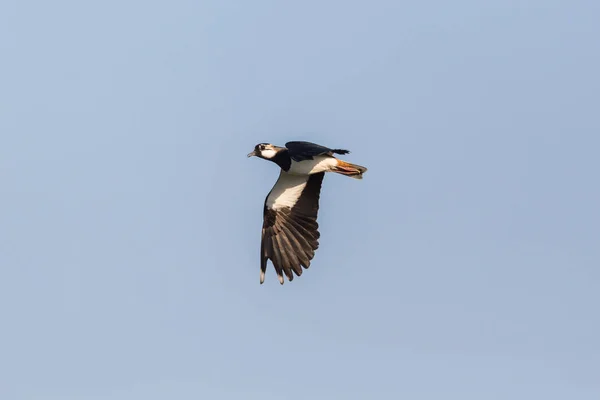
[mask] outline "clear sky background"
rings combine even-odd
[[[8,400],[309,399],[545,399],[600,399],[600,1],[396,1],[6,1],[0,2],[0,398]],[[290,140],[305,140],[353,151],[345,159],[370,168],[363,181],[326,175],[321,198],[321,245],[309,271],[281,287],[271,265],[264,285],[259,285],[259,250],[263,200],[279,174],[275,164],[245,157],[257,142],[282,144]]]

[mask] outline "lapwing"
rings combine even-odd
[[[317,220],[320,192],[323,179],[326,172],[333,172],[361,180],[367,168],[340,160],[334,154],[346,155],[348,150],[332,149],[309,142],[299,141],[292,141],[281,147],[266,143],[257,144],[248,157],[255,156],[276,163],[281,169],[279,178],[265,199],[260,255],[260,284],[264,283],[268,259],[270,259],[276,271],[280,284],[284,284],[284,273],[290,282],[294,279],[294,274],[301,276],[304,268],[308,268],[319,245],[318,240],[320,236]]]

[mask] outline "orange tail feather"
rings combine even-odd
[[[332,168],[332,172],[334,172],[351,177],[357,179],[362,179],[363,173],[367,171],[367,168],[359,165],[349,163],[338,159],[336,166]]]

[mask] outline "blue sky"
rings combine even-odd
[[[591,1],[300,1],[122,1],[84,2],[5,1],[0,4],[0,177],[2,184],[0,218],[0,398],[13,400],[290,399],[598,399],[600,395],[600,187],[598,183],[600,136],[600,46],[599,3]],[[301,277],[281,287],[271,266],[264,285],[259,285],[259,248],[263,201],[279,173],[273,164],[245,157],[259,141],[282,144],[290,140],[306,140],[353,151],[346,159],[370,168],[363,181],[327,175],[321,197],[321,245],[310,269]]]

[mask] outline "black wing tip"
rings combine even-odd
[[[276,274],[280,285],[284,285],[286,282],[292,282],[295,277],[299,277],[303,275],[303,271],[307,269],[311,266],[311,262],[314,256],[314,253],[310,255],[309,254],[307,262],[300,262],[297,266],[298,271],[292,267],[290,269],[290,276],[282,267],[280,271],[277,267],[276,270]],[[260,281],[260,285],[263,285],[265,282],[265,272],[261,271]],[[271,259],[272,263],[274,261]]]

